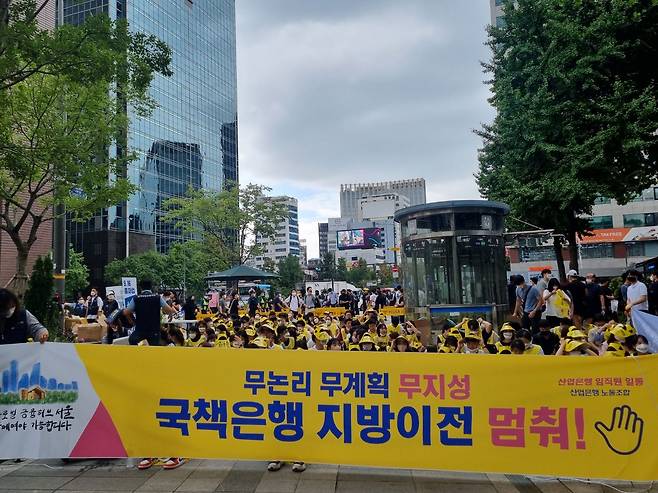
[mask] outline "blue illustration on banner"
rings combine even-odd
[[[61,402],[65,403],[76,402],[78,395],[78,381],[67,383],[58,382],[56,378],[48,378],[41,374],[41,362],[34,363],[30,372],[26,372],[19,376],[18,360],[12,360],[7,368],[3,370],[0,391],[0,405],[6,404],[29,403],[33,404]]]

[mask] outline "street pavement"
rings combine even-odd
[[[400,469],[384,469],[312,464],[302,473],[293,473],[288,463],[279,472],[266,472],[266,462],[202,460],[192,460],[175,470],[167,471],[158,466],[146,471],[136,470],[135,461],[117,460],[94,460],[65,463],[58,460],[46,461],[0,462],[0,492],[133,492],[170,493],[174,492],[325,493],[432,493],[603,493],[616,491],[606,486],[573,480],[494,474],[461,473]],[[605,481],[619,491],[658,493],[658,484],[612,481]]]

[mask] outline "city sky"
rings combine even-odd
[[[339,216],[339,188],[341,183],[371,182],[420,177],[427,179],[427,201],[479,198],[473,177],[477,164],[477,150],[482,141],[471,131],[494,118],[480,63],[489,59],[485,28],[490,19],[489,0],[461,2],[442,0],[333,0],[329,2],[301,0],[246,0],[236,2],[238,79],[240,181],[271,185],[274,194],[286,194],[299,199],[300,237],[307,239],[310,258],[318,255],[317,222]]]

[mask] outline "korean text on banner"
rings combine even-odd
[[[137,279],[133,277],[122,277],[122,282],[125,306],[128,306],[134,299],[137,295]]]
[[[218,349],[96,346],[47,344],[0,347],[0,370],[3,380],[3,402],[0,406],[0,449],[9,457],[140,457],[173,456],[267,460],[271,459],[378,466],[640,480],[658,480],[656,397],[658,355],[632,358],[486,356],[312,351],[224,350],[218,359]],[[204,379],[190,379],[187,372],[169,372],[166,381],[158,377],[163,367],[204,368]]]

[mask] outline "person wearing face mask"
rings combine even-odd
[[[639,356],[644,356],[652,354],[649,348],[648,339],[642,335],[638,335],[634,355]]]
[[[461,350],[462,353],[467,354],[489,354],[488,350],[483,346],[482,334],[479,328],[475,329],[467,325],[464,333],[463,344]]]
[[[540,355],[544,355],[543,348],[539,345],[532,343],[532,336],[529,330],[523,329],[518,333],[519,340],[523,341],[524,347],[524,354]]]
[[[294,288],[289,295],[284,301],[285,305],[289,308],[293,316],[296,317],[300,311],[303,307],[303,301]]]
[[[509,323],[504,323],[500,330],[500,340],[494,344],[497,353],[501,353],[503,350],[510,351],[511,344],[514,338],[515,330]]]
[[[110,318],[110,317],[115,311],[119,310],[119,305],[116,299],[114,291],[111,290],[107,292],[107,298],[103,306],[102,310],[106,318]]]
[[[359,346],[361,351],[369,351],[376,352],[377,350],[374,340],[370,334],[366,332],[361,338],[359,342]]]
[[[13,292],[7,289],[0,288],[0,344],[5,344],[26,343],[30,339],[43,343],[47,341],[49,336],[48,330],[27,310],[21,308],[18,298]]]
[[[87,302],[87,319],[89,323],[95,323],[98,318],[98,314],[102,309],[104,304],[102,299],[98,296],[98,292],[96,288],[92,288],[89,296]]]
[[[626,279],[629,284],[627,290],[627,303],[625,309],[626,313],[632,318],[637,311],[648,311],[649,307],[648,302],[648,293],[647,286],[639,280],[639,273],[636,271],[631,271]]]
[[[78,317],[82,317],[86,318],[87,308],[84,298],[80,295],[76,303],[66,303],[63,305],[64,309],[74,316]]]

